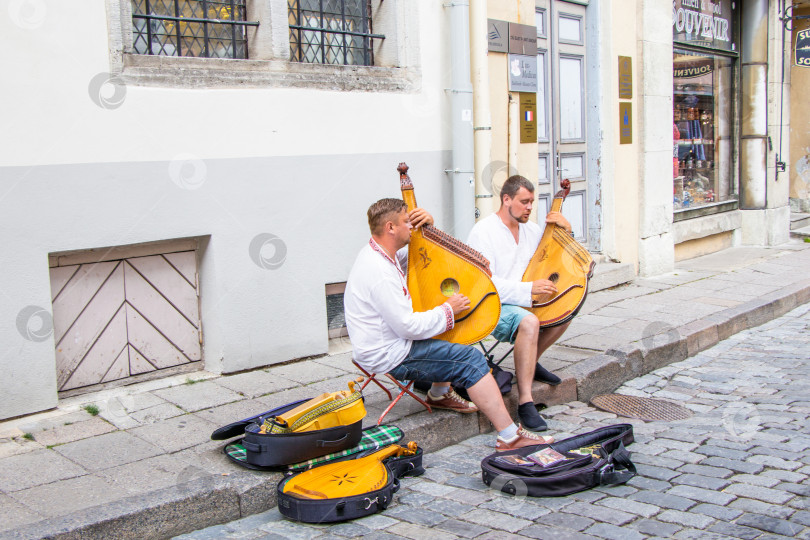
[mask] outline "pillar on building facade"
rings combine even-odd
[[[768,0],[746,0],[742,7],[741,77],[740,168],[740,208],[744,210],[758,210],[765,209],[767,204],[767,158],[768,56]]]

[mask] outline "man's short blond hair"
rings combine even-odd
[[[385,223],[389,221],[394,221],[395,215],[407,209],[407,205],[402,199],[388,198],[384,198],[376,202],[370,206],[367,212],[370,231],[374,235],[382,234]]]

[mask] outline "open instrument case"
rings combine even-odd
[[[298,401],[218,429],[210,437],[216,441],[244,434],[237,449],[233,444],[226,445],[225,452],[228,457],[240,464],[256,469],[284,468],[289,465],[351,448],[358,444],[362,437],[362,421],[366,414],[362,395],[355,381],[349,381],[349,391],[325,393],[309,400]]]
[[[292,520],[310,523],[328,523],[350,520],[380,512],[389,506],[399,488],[399,479],[406,476],[420,476],[424,471],[422,461],[423,451],[412,441],[408,446],[390,445],[366,456],[327,464],[297,474],[291,473],[279,482],[277,489],[278,508],[282,515]]]

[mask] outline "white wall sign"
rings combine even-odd
[[[508,59],[509,81],[509,91],[526,92],[531,92],[535,93],[538,91],[537,68],[537,55],[530,56],[509,54]]]

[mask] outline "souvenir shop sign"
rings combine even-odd
[[[796,65],[807,67],[810,67],[810,29],[806,29],[796,33],[795,60]]]
[[[695,78],[712,73],[714,66],[714,59],[709,57],[692,57],[686,56],[678,59],[673,65],[673,77],[677,79]]]
[[[673,0],[673,41],[682,43],[732,51],[737,49],[734,41],[733,22],[735,18],[738,1],[726,0]]]

